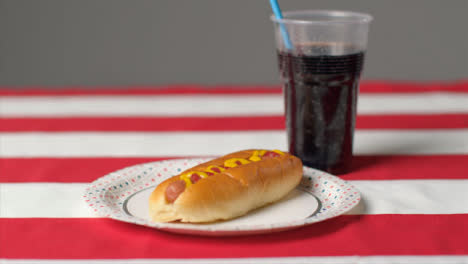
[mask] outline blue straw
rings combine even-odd
[[[283,23],[280,23],[280,27],[281,33],[284,39],[284,43],[286,47],[288,50],[292,50],[292,46],[293,47],[291,42],[287,31]],[[270,0],[271,7],[276,18],[279,19],[283,19],[282,13],[278,3],[277,0]]]

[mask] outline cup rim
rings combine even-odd
[[[283,12],[283,18],[279,19],[273,14],[269,18],[274,22],[283,23],[306,24],[363,24],[370,23],[374,18],[369,14],[351,11],[333,10],[322,10],[316,9],[314,10],[297,10],[287,11]],[[319,19],[315,20],[299,19],[291,18],[291,16],[298,15],[302,14],[307,15],[325,15],[331,17],[341,18],[342,19],[330,20],[323,20]]]

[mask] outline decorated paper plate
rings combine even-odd
[[[281,231],[300,227],[329,219],[340,215],[350,210],[360,202],[360,192],[353,186],[337,177],[315,169],[304,167],[304,174],[300,185],[281,200],[253,211],[245,215],[231,220],[202,224],[174,223],[158,223],[150,220],[148,199],[151,193],[157,185],[166,179],[178,174],[184,170],[209,160],[205,159],[177,159],[146,163],[125,168],[101,177],[88,186],[83,196],[84,200],[97,215],[117,220],[171,232],[190,234],[218,236],[255,234]]]

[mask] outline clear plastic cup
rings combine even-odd
[[[304,165],[335,174],[341,174],[349,172],[351,167],[357,101],[360,77],[364,62],[369,26],[372,19],[370,15],[352,12],[321,10],[283,12],[283,19],[271,18],[275,26],[276,43],[280,75],[283,88],[285,107],[286,126],[288,137],[289,152],[297,156],[302,160]]]

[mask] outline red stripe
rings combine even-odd
[[[234,131],[257,130],[276,130],[285,128],[284,116],[259,116],[253,117],[249,117],[114,117],[84,117],[30,118],[0,118],[0,132],[23,132],[32,131],[55,132],[75,132],[92,131],[119,132],[140,131],[144,132],[151,131]],[[408,115],[362,115],[358,116],[356,124],[357,129],[447,129],[468,128],[468,114],[463,114]]]
[[[177,235],[107,219],[0,219],[2,230],[0,237],[0,258],[25,259],[106,259],[145,258],[228,258],[273,257],[379,255],[468,255],[468,247],[466,246],[468,214],[458,215],[380,215],[344,216],[291,231],[264,235],[218,238]]]
[[[175,94],[236,94],[240,93],[245,94],[277,94],[281,93],[280,84],[276,85],[218,85],[214,86],[186,85],[150,86],[119,86],[105,87],[101,86],[97,87],[58,87],[53,89],[49,87],[10,87],[4,86],[0,87],[0,96],[62,96],[85,95],[152,95]],[[427,83],[411,82],[379,81],[363,81],[360,86],[360,93],[409,93],[432,92],[468,92],[468,81],[464,80],[453,82],[431,82]]]
[[[346,180],[380,180],[437,179],[468,179],[468,175],[466,165],[468,162],[468,155],[379,155],[356,156],[353,158],[352,168],[350,173],[339,176]]]
[[[128,166],[154,161],[162,160],[168,158],[162,157],[156,158],[4,158],[0,159],[0,182],[62,182],[66,183],[75,182],[91,182],[109,173]],[[429,155],[425,156],[356,156],[353,161],[353,165],[352,172],[348,174],[339,176],[344,179],[349,180],[383,180],[406,179],[468,179],[468,175],[466,167],[468,163],[468,155]]]
[[[280,116],[264,116],[262,117],[129,117],[118,117],[114,118],[106,117],[78,117],[74,118],[70,117],[62,118],[0,118],[0,131],[8,132],[25,131],[45,131],[49,132],[62,131],[125,131],[123,132],[132,131],[228,131],[251,130],[280,129],[284,128],[284,118]]]
[[[0,158],[0,182],[61,182],[65,183],[82,182],[90,182],[109,173],[132,165],[167,159],[162,157],[158,158]]]

